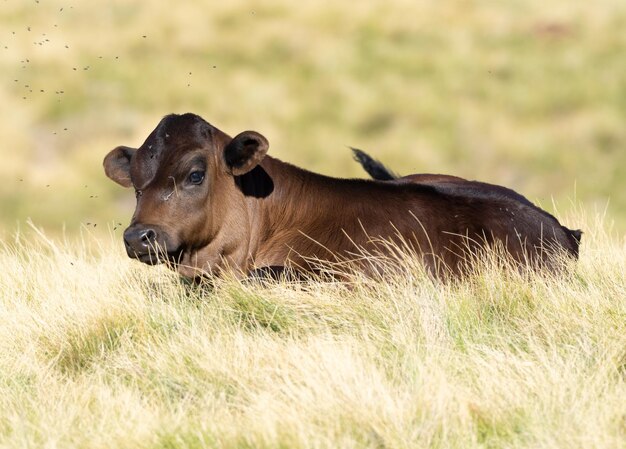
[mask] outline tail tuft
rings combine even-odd
[[[353,152],[354,158],[372,178],[376,180],[387,181],[397,179],[397,175],[388,169],[381,163],[370,156],[361,150],[351,147],[350,147]]]

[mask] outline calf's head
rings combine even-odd
[[[227,242],[225,234],[241,239],[245,233],[245,223],[234,223],[233,213],[242,208],[243,196],[236,186],[235,178],[255,169],[268,150],[268,141],[261,135],[253,131],[245,131],[232,138],[194,114],[174,115],[165,116],[139,148],[120,146],[112,150],[105,158],[103,164],[107,176],[124,187],[133,187],[137,198],[136,208],[129,227],[124,231],[124,243],[129,257],[151,264],[167,261],[181,267],[210,271],[224,253]],[[217,254],[205,254],[215,240],[220,240],[211,251]],[[202,258],[197,256],[203,250]]]

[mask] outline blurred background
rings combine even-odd
[[[254,128],[269,138],[271,155],[312,170],[342,177],[363,177],[347,146],[360,147],[401,174],[418,172],[447,173],[511,187],[549,210],[566,214],[578,204],[592,212],[605,210],[621,232],[626,227],[626,1],[600,0],[592,4],[568,0],[470,1],[420,1],[340,2],[327,0],[213,1],[140,2],[116,0],[0,0],[0,237],[9,238],[30,219],[50,233],[74,234],[81,229],[122,231],[134,210],[134,195],[105,178],[101,161],[108,151],[119,144],[139,146],[165,113],[194,111],[230,135]]]

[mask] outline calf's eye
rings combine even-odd
[[[189,176],[189,181],[190,183],[198,185],[202,183],[206,174],[202,171],[194,171],[196,172],[192,172]]]

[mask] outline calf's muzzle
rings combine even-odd
[[[166,240],[163,239],[163,233],[155,226],[139,224],[133,224],[124,231],[124,243],[128,256],[149,264],[156,264],[162,262],[161,257],[168,257],[168,250]]]

